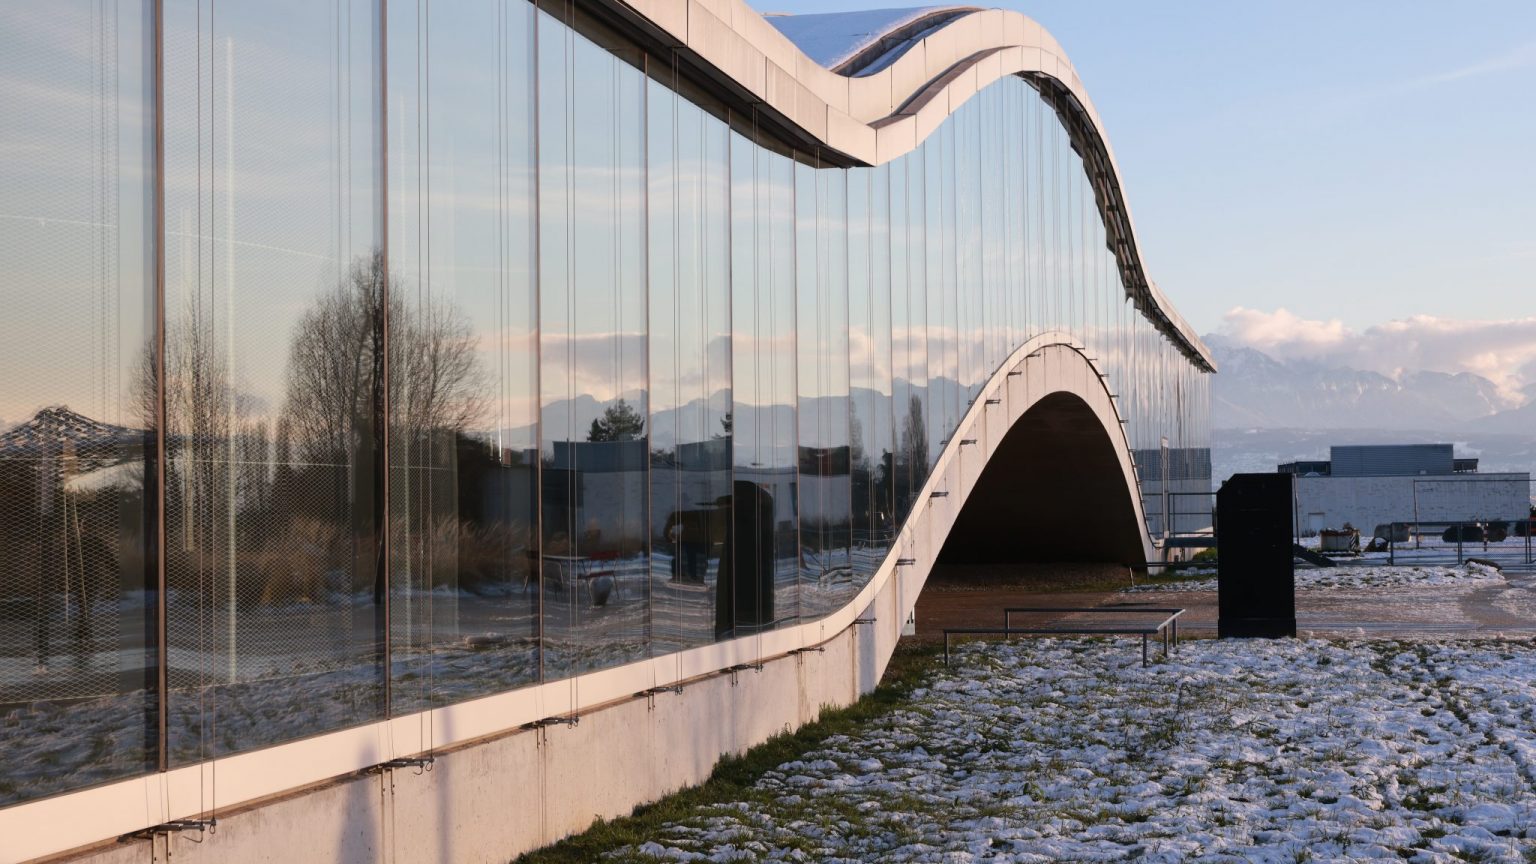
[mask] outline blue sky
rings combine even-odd
[[[1164,3],[1033,0],[990,4],[1016,9],[1040,21],[1060,40],[1088,86],[1116,151],[1152,275],[1201,332],[1242,330],[1228,315],[1237,306],[1266,316],[1284,307],[1292,317],[1264,319],[1282,340],[1286,327],[1329,321],[1350,335],[1408,318],[1492,322],[1536,317],[1536,2],[1271,2],[1196,0]],[[806,13],[901,5],[884,0],[752,0],[760,10]]]

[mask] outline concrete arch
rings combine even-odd
[[[1006,469],[1010,460],[1030,458],[1023,452],[1041,431],[1051,436],[1088,435],[1094,448],[1096,487],[1120,502],[1123,532],[1119,551],[1131,564],[1155,560],[1162,553],[1147,531],[1137,472],[1115,399],[1106,384],[1107,378],[1085,352],[1083,346],[1066,334],[1052,331],[1036,336],[1018,348],[988,381],[942,453],[898,539],[897,548],[855,603],[864,619],[909,621],[920,593],[972,498],[990,502],[998,490],[989,487],[1000,474],[987,475],[989,465]],[[876,627],[870,677],[860,676],[861,693],[875,687],[900,634]],[[960,531],[993,529],[984,524],[973,529],[960,524]]]

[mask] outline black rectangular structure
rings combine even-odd
[[[1274,638],[1296,635],[1292,527],[1293,475],[1277,474],[1236,474],[1224,482],[1217,495],[1217,522],[1219,614],[1218,633],[1220,638],[1245,637]]]

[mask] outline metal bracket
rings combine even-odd
[[[790,655],[799,655],[811,652],[822,653],[826,652],[824,646],[813,646],[794,649],[787,652]]]
[[[895,566],[911,566],[916,564],[916,558],[898,558],[895,563]]]
[[[424,757],[405,757],[393,759],[363,769],[358,773],[369,774],[382,774],[391,770],[407,768],[415,768],[421,771],[430,771],[435,761],[435,757],[428,756]]]
[[[990,398],[986,400],[985,404],[990,405],[996,405],[1002,403],[1002,399],[998,398]]]
[[[852,622],[854,625],[871,624],[875,623],[877,619],[873,618],[857,618]]]
[[[679,684],[668,686],[659,686],[640,691],[634,694],[634,698],[643,698],[647,700],[647,705],[649,711],[655,708],[655,698],[658,694],[667,693],[681,694],[683,691],[683,686]]]
[[[760,672],[763,670],[765,664],[759,663],[753,664],[739,664],[729,667],[725,671],[730,677],[731,684],[734,688],[738,682],[739,673],[748,670]]]
[[[940,498],[947,497],[949,493],[946,491],[935,491],[930,494],[930,498]]]
[[[973,438],[967,438],[965,439],[961,439],[960,444],[962,446],[970,445],[974,445],[977,443],[977,439]]]
[[[141,840],[152,839],[157,836],[168,835],[185,831],[208,831],[216,833],[217,823],[217,818],[205,819],[189,819],[173,820],[122,835],[118,838],[118,842],[125,843]]]
[[[523,724],[522,729],[529,730],[546,728],[550,726],[565,725],[573,727],[579,725],[580,716],[563,717],[553,716]]]

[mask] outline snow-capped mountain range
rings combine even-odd
[[[1204,337],[1220,365],[1213,392],[1214,427],[1221,428],[1323,428],[1346,429],[1387,428],[1444,429],[1503,427],[1523,410],[1510,402],[1490,380],[1468,372],[1407,371],[1396,377],[1310,360],[1280,361],[1256,349],[1236,344],[1218,335]]]
[[[1217,334],[1204,337],[1221,369],[1213,381],[1212,401],[1216,472],[1218,479],[1236,471],[1270,471],[1281,461],[1326,457],[1330,444],[1455,442],[1458,455],[1482,458],[1482,471],[1536,471],[1536,398],[1515,404],[1489,380],[1468,372],[1406,371],[1395,377],[1316,360],[1281,360]]]

